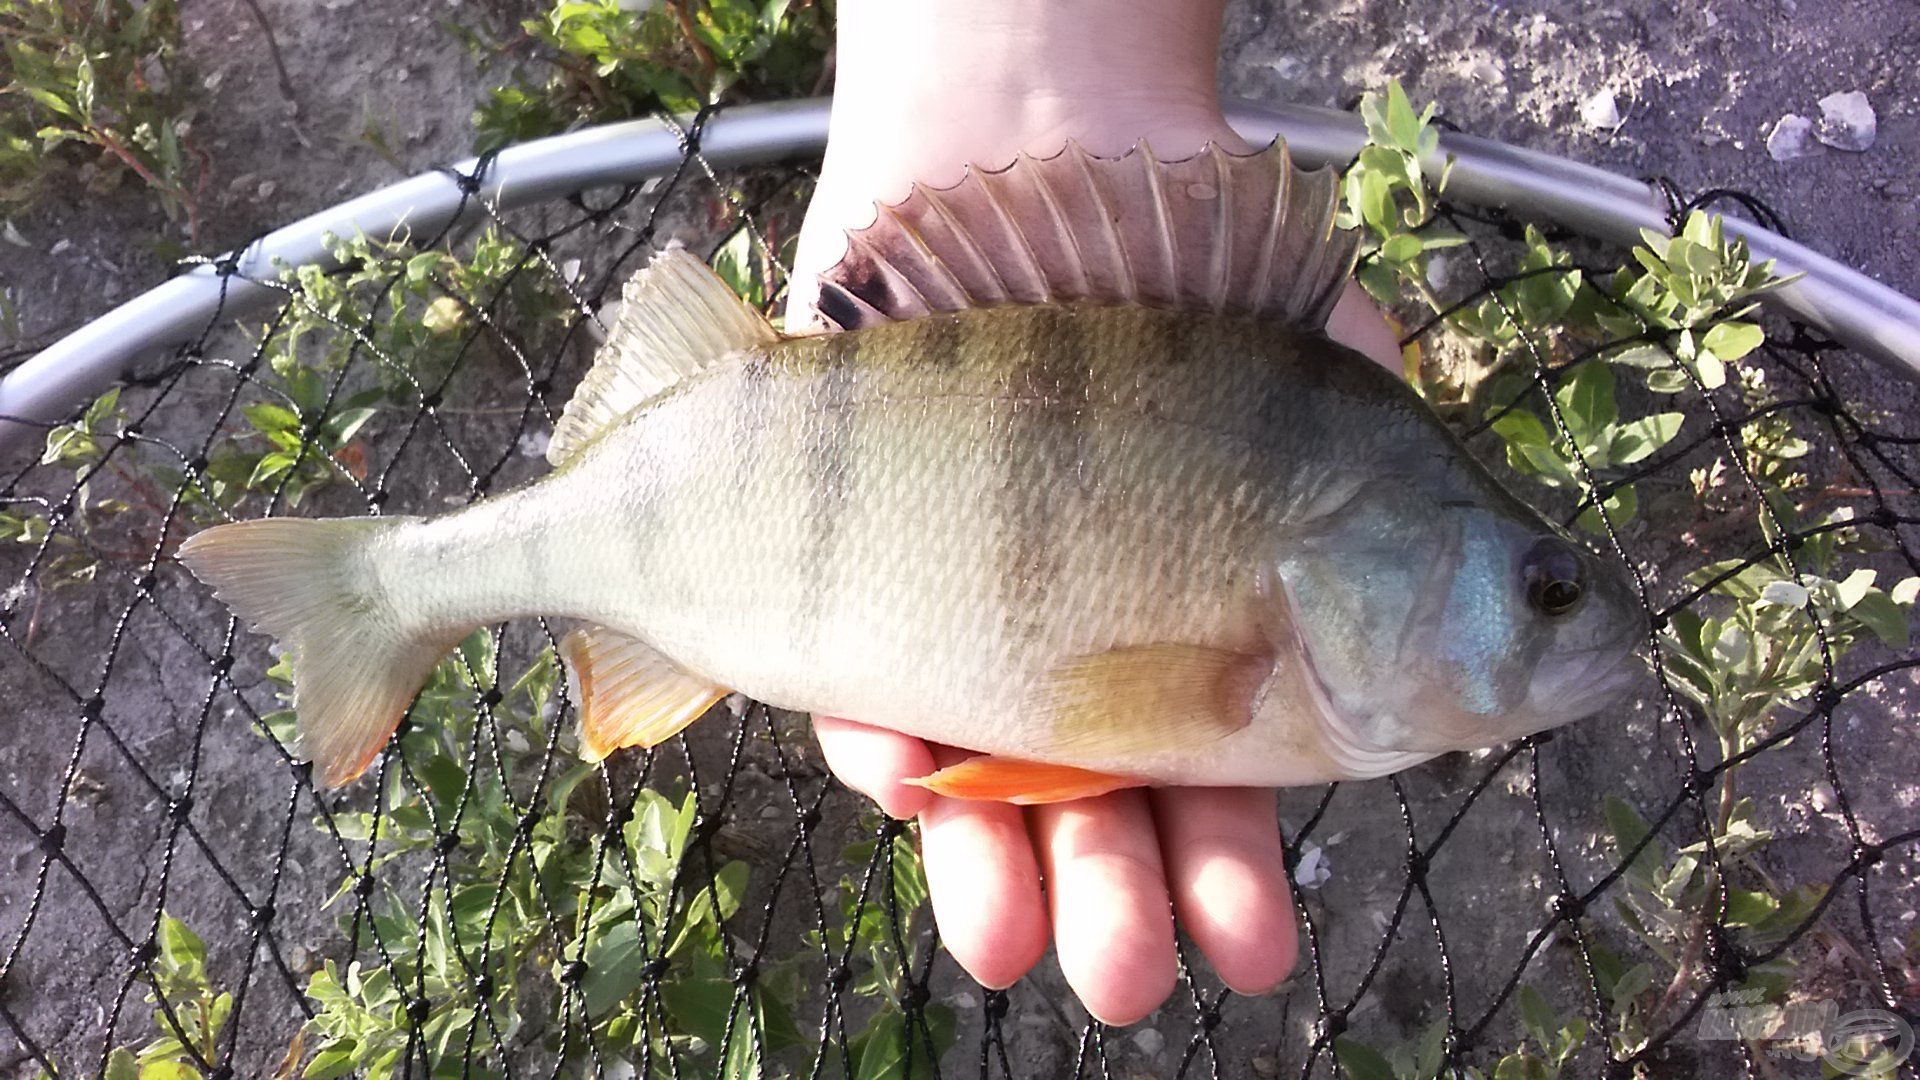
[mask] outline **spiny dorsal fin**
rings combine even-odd
[[[597,761],[626,746],[657,746],[702,716],[729,691],[685,673],[644,642],[603,627],[589,626],[571,631],[560,644],[580,716],[580,754],[587,761]]]
[[[1331,168],[1304,173],[1293,165],[1284,143],[1277,140],[1263,152],[1233,156],[1212,143],[1195,156],[1172,162],[1158,160],[1144,141],[1119,158],[1094,158],[1074,142],[1050,159],[1022,155],[1002,171],[971,169],[957,185],[939,190],[919,185],[899,204],[879,207],[873,225],[850,233],[848,255],[823,275],[816,309],[824,323],[844,330],[970,307],[1081,301],[1265,315],[1305,329],[1321,329],[1351,271],[1359,245],[1356,233],[1334,229],[1339,179]]]
[[[659,253],[626,284],[619,315],[593,365],[565,409],[547,449],[549,463],[559,466],[640,404],[721,357],[749,346],[773,342],[779,337],[762,316],[741,300],[710,268],[683,248],[671,247]]]

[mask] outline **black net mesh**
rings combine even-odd
[[[1716,736],[1663,646],[1647,698],[1632,709],[1480,755],[1455,755],[1386,780],[1280,794],[1303,931],[1303,970],[1273,997],[1235,997],[1192,954],[1175,997],[1145,1030],[1091,1024],[1049,968],[1004,993],[978,989],[937,948],[909,827],[885,821],[827,776],[802,719],[741,701],[662,748],[585,767],[568,750],[572,709],[547,625],[517,623],[474,636],[439,671],[364,784],[326,792],[281,748],[291,724],[273,657],[170,558],[183,536],[229,516],[438,512],[542,474],[546,434],[600,338],[599,306],[670,234],[718,256],[737,283],[772,301],[811,178],[805,162],[718,174],[699,156],[697,128],[675,173],[395,243],[345,242],[346,271],[287,275],[280,309],[145,362],[112,398],[50,432],[47,455],[0,481],[5,528],[0,694],[11,720],[0,776],[0,1066],[23,1074],[195,1075],[1132,1076],[1420,1075],[1496,1064],[1521,1046],[1573,1074],[1782,1075],[1813,1066],[1781,1055],[1790,1031],[1725,1025],[1731,1009],[1817,1007],[1914,1014],[1914,762],[1901,740],[1918,657],[1788,606],[1811,677],[1779,688],[1762,729],[1734,743]],[[1725,607],[1717,587],[1762,564],[1795,581],[1877,567],[1885,583],[1920,571],[1911,543],[1920,436],[1902,416],[1909,393],[1809,329],[1780,325],[1743,365],[1766,379],[1681,388],[1682,435],[1643,461],[1590,474],[1600,500],[1627,483],[1697,488],[1718,510],[1693,522],[1606,519],[1598,540],[1637,570],[1657,643]],[[1524,268],[1516,223],[1450,206],[1441,217],[1469,237],[1439,291],[1461,311],[1503,309],[1527,280],[1618,266],[1625,253],[1573,245],[1573,265]],[[1506,386],[1568,434],[1553,390],[1584,357],[1672,337],[1646,331],[1586,344],[1527,329],[1516,317]],[[1801,502],[1853,507],[1852,517],[1812,516],[1762,496],[1764,438],[1805,440]],[[1438,318],[1409,338],[1444,351]],[[1482,421],[1471,445],[1501,454]]]

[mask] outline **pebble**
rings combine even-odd
[[[1614,93],[1610,90],[1601,90],[1583,101],[1580,107],[1580,116],[1587,125],[1596,129],[1617,130],[1624,121]]]
[[[1305,889],[1317,889],[1331,878],[1331,871],[1323,849],[1316,845],[1308,844],[1302,854],[1294,875],[1296,884]]]
[[[1887,195],[1898,197],[1906,197],[1912,193],[1912,187],[1907,181],[1897,180],[1887,183],[1883,190]]]
[[[1809,802],[1814,809],[1822,813],[1830,812],[1838,803],[1838,798],[1837,794],[1830,784],[1823,780],[1816,783],[1810,791]]]
[[[1472,78],[1480,82],[1495,86],[1502,85],[1505,80],[1504,72],[1490,60],[1481,59],[1474,62],[1470,67],[1469,72]]]
[[[1789,161],[1820,153],[1822,149],[1809,138],[1813,133],[1813,122],[1805,117],[1790,113],[1780,118],[1766,138],[1767,151],[1773,160],[1781,162]]]
[[[1249,1063],[1254,1075],[1266,1080],[1280,1076],[1280,1071],[1278,1059],[1270,1055],[1255,1055]]]
[[[1290,81],[1300,76],[1305,70],[1306,65],[1300,58],[1288,55],[1282,55],[1270,61],[1268,65],[1280,79]]]
[[[1865,94],[1858,90],[1831,94],[1819,100],[1822,116],[1815,133],[1820,142],[1837,149],[1853,152],[1862,152],[1873,146],[1877,132],[1877,118]]]
[[[63,238],[51,246],[48,253],[53,256],[57,256],[72,248],[74,245],[70,239]]]
[[[1159,1032],[1152,1028],[1143,1028],[1131,1035],[1131,1040],[1142,1053],[1150,1057],[1159,1055],[1165,1045],[1165,1037]]]

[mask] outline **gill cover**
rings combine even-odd
[[[1530,522],[1474,499],[1441,497],[1407,479],[1391,478],[1366,482],[1340,507],[1288,539],[1275,566],[1304,662],[1318,686],[1334,742],[1359,755],[1434,754],[1495,744],[1543,726],[1529,702],[1534,669],[1555,639],[1554,629],[1530,604],[1518,570],[1525,553],[1553,530],[1543,522]]]

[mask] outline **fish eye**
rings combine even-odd
[[[1542,539],[1530,549],[1523,563],[1523,581],[1529,604],[1537,611],[1550,617],[1564,615],[1578,606],[1586,591],[1583,560],[1569,545],[1556,539]]]

